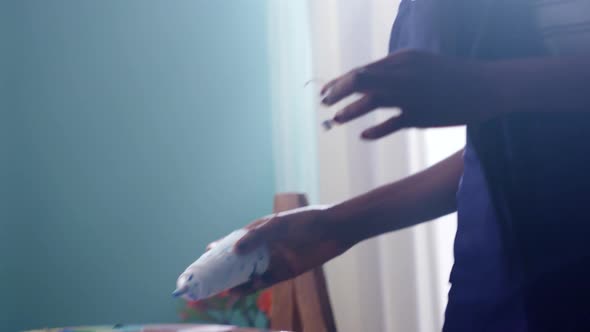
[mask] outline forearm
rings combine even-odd
[[[456,210],[456,192],[463,168],[462,150],[444,160],[421,172],[396,182],[384,186],[329,208],[326,213],[330,216],[328,220],[337,224],[335,228],[342,232],[341,236],[353,243],[356,243],[374,236],[404,228],[448,214]]]
[[[493,104],[487,106],[495,107],[498,113],[530,111],[541,112],[549,111],[553,112],[590,111],[590,57],[555,57],[489,62],[482,65],[485,82],[491,87],[491,91]]]

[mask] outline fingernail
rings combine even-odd
[[[371,137],[371,131],[369,130],[362,132],[361,137],[364,139],[370,139]]]
[[[320,93],[320,97],[324,97],[330,94],[331,90],[331,88],[323,88],[321,92]]]
[[[336,114],[333,119],[335,122],[340,123],[344,122],[345,119],[344,119],[343,115],[340,114]]]

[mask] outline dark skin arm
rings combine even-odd
[[[346,251],[357,243],[374,236],[412,226],[447,214],[456,210],[455,195],[463,168],[462,150],[420,173],[371,191],[365,194],[326,208],[303,208],[262,218],[246,227],[251,231],[235,246],[238,252],[245,253],[264,243],[271,248],[271,264],[268,271],[261,277],[235,290],[241,293],[248,293],[294,277],[324,263]]]
[[[333,206],[327,211],[333,223],[341,223],[342,233],[340,237],[345,239],[349,238],[348,242],[354,244],[372,237],[416,225],[426,221],[432,220],[456,211],[456,194],[460,178],[463,172],[463,150],[460,150],[442,161],[423,171],[388,185],[373,190],[367,193]]]

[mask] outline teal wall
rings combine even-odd
[[[273,174],[265,2],[260,0],[10,0],[2,0],[2,45],[8,45],[13,57],[0,60],[12,83],[2,91],[0,190],[0,331],[48,326],[107,323],[176,322],[176,303],[171,297],[177,275],[202,252],[206,243],[271,210],[274,183]]]

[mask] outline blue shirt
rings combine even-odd
[[[464,155],[464,171],[457,194],[458,210],[458,227],[454,246],[455,262],[451,276],[451,287],[445,320],[444,331],[525,331],[529,329],[552,328],[547,323],[562,327],[566,324],[575,327],[587,322],[589,316],[576,295],[588,290],[586,274],[590,273],[586,259],[589,247],[585,241],[590,233],[589,223],[578,202],[590,197],[586,184],[590,179],[586,174],[587,154],[582,152],[590,137],[590,120],[586,115],[556,114],[519,115],[467,130],[478,139],[479,152],[484,151],[485,163],[480,161],[472,140],[468,137]],[[391,34],[390,51],[411,48],[442,54],[455,54],[494,59],[552,54],[557,55],[588,54],[590,42],[590,25],[586,8],[590,6],[588,0],[526,1],[476,1],[402,0]],[[569,271],[560,273],[560,268],[568,264],[577,261]],[[496,179],[491,189],[487,180]],[[485,22],[493,20],[486,29]],[[470,48],[478,50],[475,56]]]
[[[496,212],[489,195],[488,188],[480,162],[475,151],[468,138],[464,154],[464,173],[461,179],[457,195],[458,223],[454,246],[455,262],[450,276],[451,288],[445,318],[445,331],[526,331],[526,322],[523,304],[520,275],[518,269],[508,264],[508,252],[505,247]]]
[[[451,275],[451,288],[445,316],[444,331],[482,331],[486,327],[495,326],[489,331],[516,331],[524,329],[524,316],[522,311],[521,298],[518,292],[518,280],[510,275],[506,267],[497,219],[487,191],[487,187],[479,161],[472,146],[468,142],[464,155],[464,172],[457,195],[458,205],[458,226],[454,247],[455,261]],[[405,48],[418,49],[438,53],[446,53],[444,29],[440,28],[442,13],[436,5],[436,0],[402,0],[391,35],[390,52]]]

